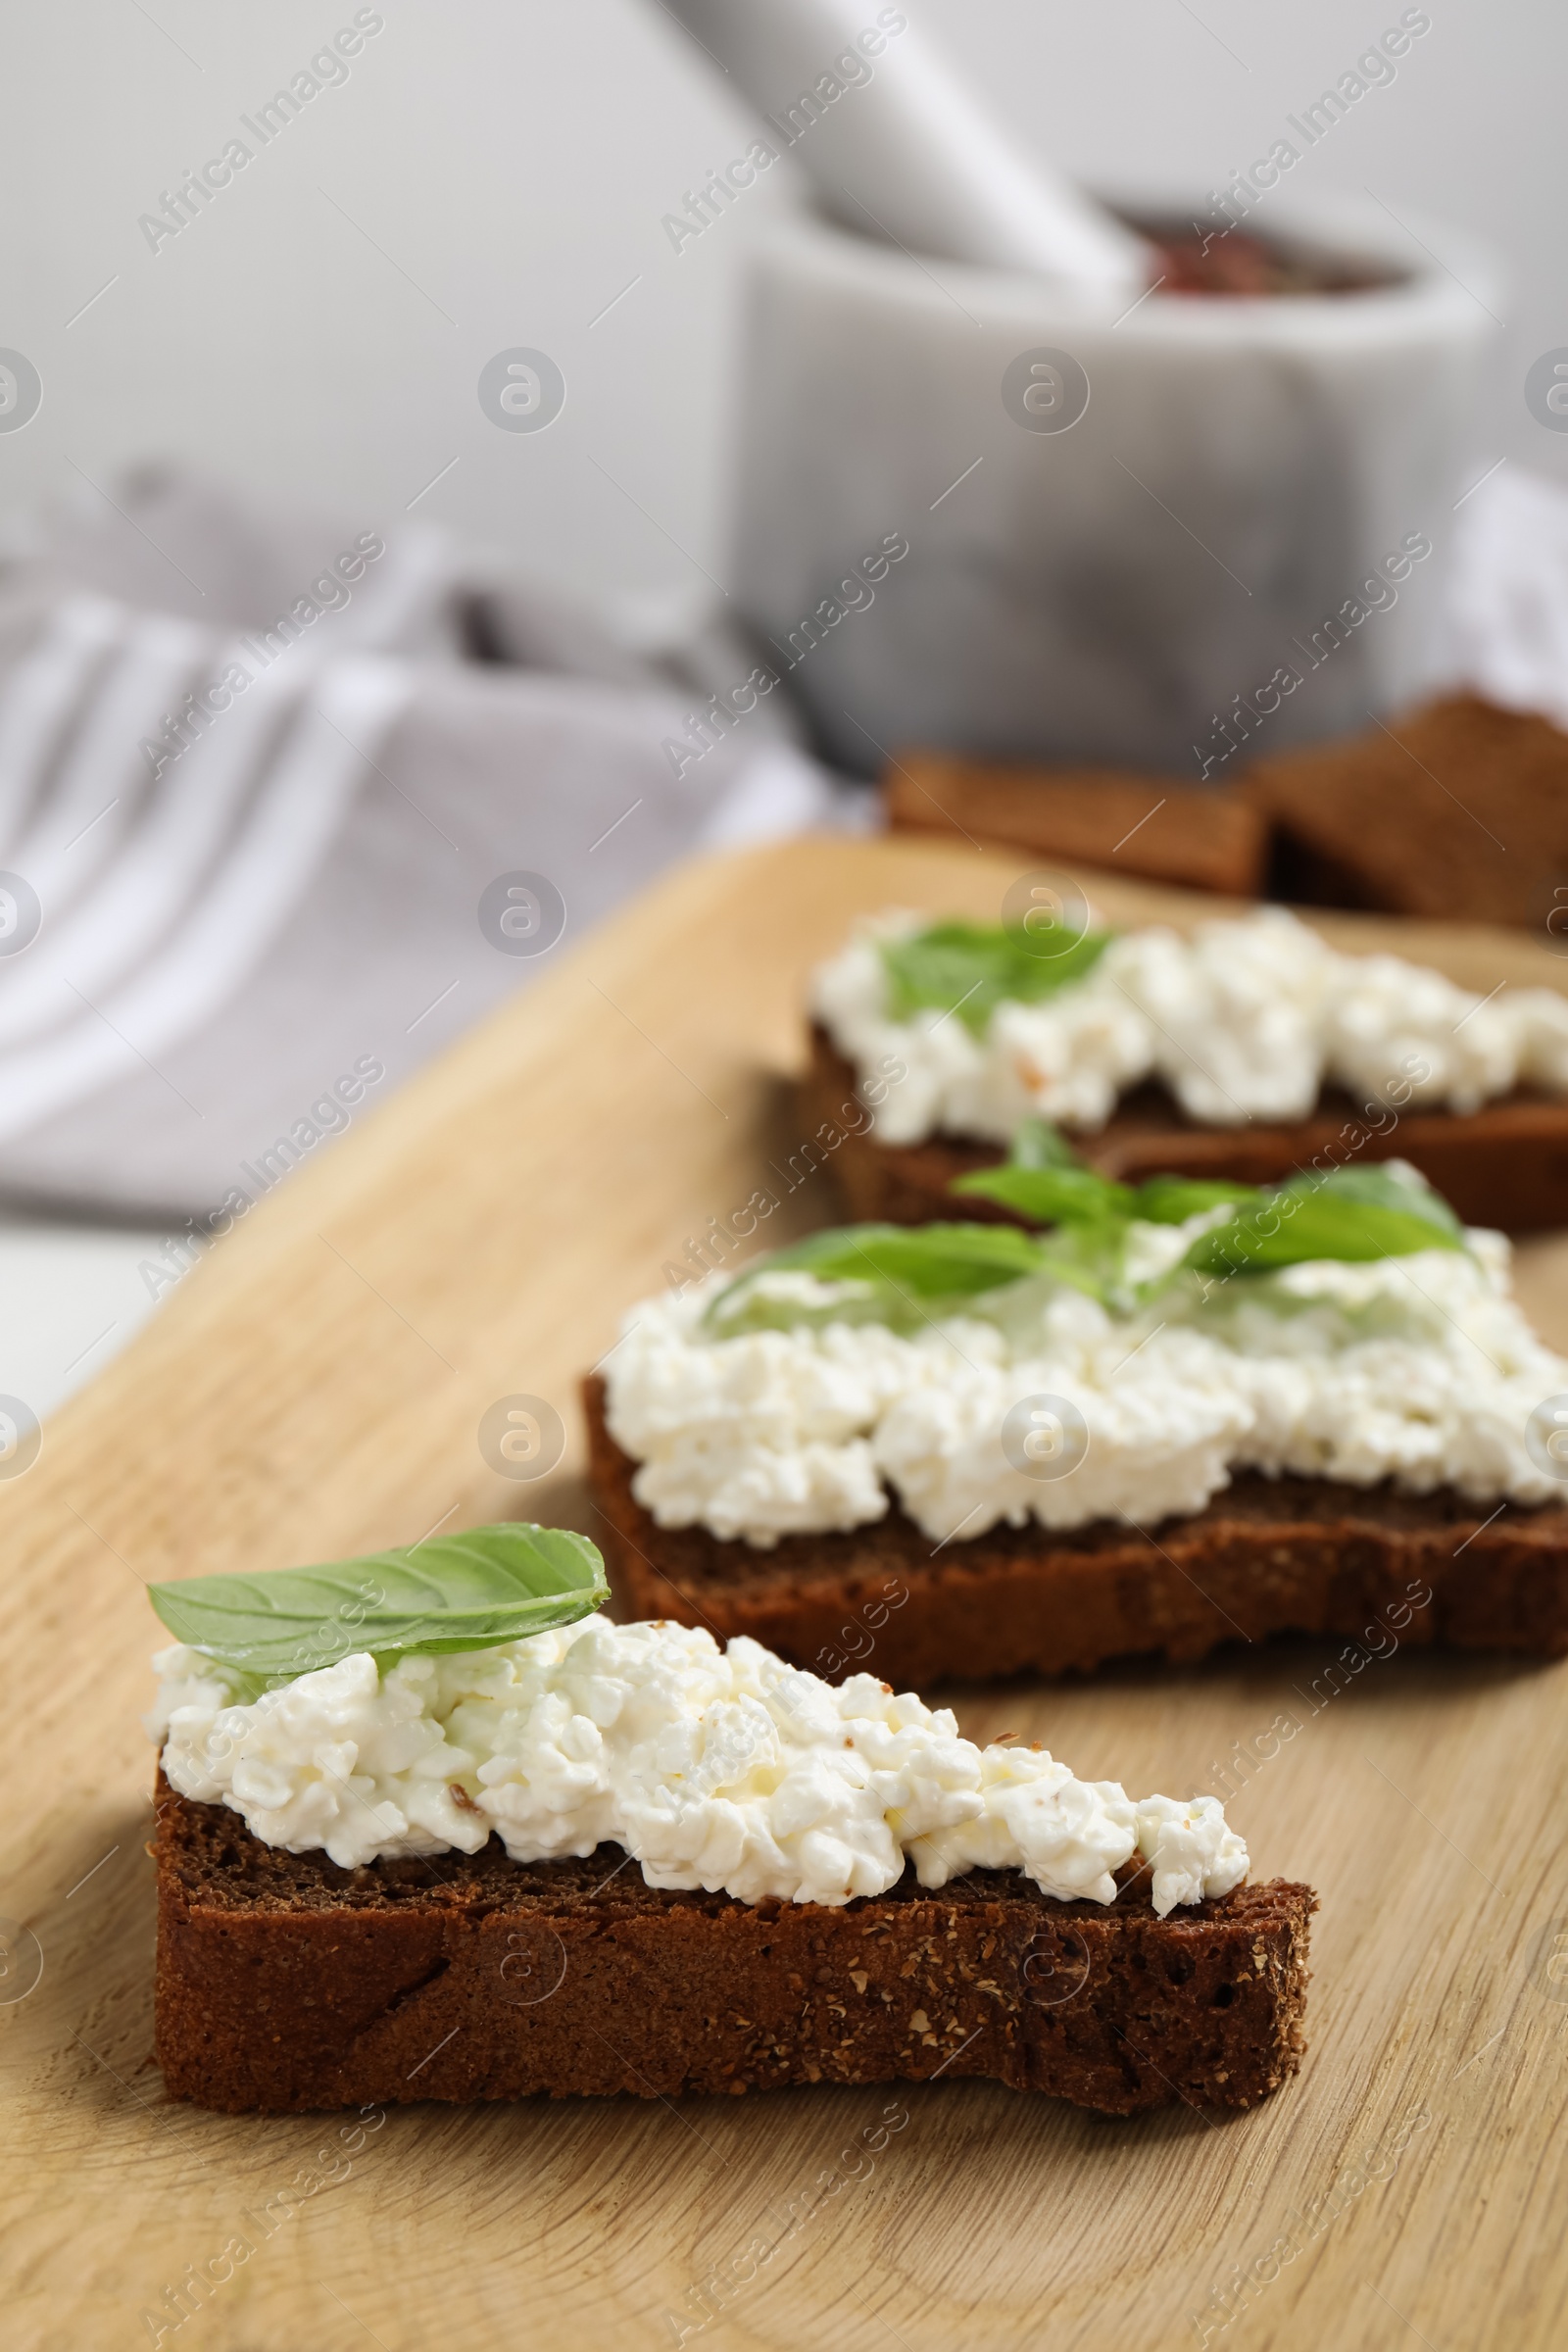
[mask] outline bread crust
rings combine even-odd
[[[1561,1655],[1568,1651],[1568,1506],[1509,1507],[1494,1516],[1447,1488],[1425,1497],[1321,1480],[1242,1474],[1200,1512],[1144,1531],[1104,1520],[1072,1531],[1005,1527],[938,1546],[897,1507],[883,1520],[849,1532],[784,1538],[770,1550],[716,1538],[704,1528],[662,1529],[631,1492],[637,1466],[608,1431],[603,1378],[585,1383],[591,1479],[600,1516],[597,1529],[618,1604],[628,1616],[663,1616],[707,1628],[723,1641],[744,1634],[832,1681],[866,1667],[897,1687],[924,1688],[936,1681],[1089,1671],[1112,1659],[1147,1654],[1190,1664],[1224,1643],[1298,1632],[1372,1643]]]
[[[1130,1876],[1114,1906],[1052,1900],[1016,1872],[977,1872],[933,1892],[906,1877],[887,1894],[835,1908],[650,1889],[619,1848],[537,1866],[510,1863],[496,1838],[482,1852],[340,1870],[319,1854],[293,1856],[255,1840],[235,1812],[179,1797],[159,1781],[156,2047],[170,2096],[231,2113],[532,2097],[740,2093],[807,2082],[876,2083],[979,2076],[1118,2116],[1163,2105],[1245,2108],[1277,2088],[1299,2065],[1311,1888],[1278,1881],[1155,1917],[1144,1872]]]

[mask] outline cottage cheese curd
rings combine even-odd
[[[1242,918],[1202,923],[1190,938],[1160,927],[1115,936],[1089,974],[1039,1004],[1004,1003],[978,1039],[960,1020],[931,1008],[905,1022],[891,1017],[879,939],[919,929],[925,918],[893,914],[873,924],[814,976],[812,1008],[862,1079],[893,1056],[906,1072],[877,1109],[877,1134],[886,1145],[911,1144],[941,1130],[1008,1143],[1026,1117],[1039,1115],[1079,1131],[1103,1127],[1122,1093],[1151,1077],[1160,1079],[1192,1118],[1216,1127],[1305,1116],[1328,1082],[1364,1101],[1393,1099],[1467,1112],[1524,1083],[1568,1094],[1568,1001],[1549,990],[1508,990],[1484,1001],[1434,971],[1390,956],[1340,955],[1288,911],[1269,906]]]
[[[794,1312],[815,1287],[825,1320],[714,1340],[701,1320],[723,1276],[637,1306],[607,1365],[609,1429],[638,1465],[633,1492],[662,1527],[696,1526],[765,1548],[786,1535],[847,1529],[882,1519],[895,1499],[934,1542],[973,1540],[1000,1522],[1068,1528],[1104,1518],[1140,1524],[1200,1510],[1241,1468],[1372,1484],[1388,1479],[1416,1494],[1449,1485],[1475,1500],[1541,1501],[1561,1491],[1527,1450],[1526,1420],[1544,1397],[1568,1391],[1568,1365],[1538,1341],[1510,1294],[1504,1238],[1471,1231],[1468,1251],[1437,1250],[1365,1263],[1312,1262],[1223,1281],[1183,1275],[1150,1304],[1122,1314],[1045,1279],[1023,1282],[907,1335],[871,1321],[834,1320],[836,1292],[798,1272],[760,1278],[786,1288]],[[1065,1399],[1083,1418],[1089,1446],[1068,1476],[1042,1477],[1008,1457],[1002,1424],[1011,1406],[1037,1396]],[[1132,1226],[1128,1266],[1150,1275],[1180,1256],[1204,1218],[1181,1227]]]
[[[959,1737],[954,1715],[861,1674],[836,1689],[744,1638],[721,1649],[708,1633],[662,1622],[617,1626],[599,1618],[467,1655],[405,1657],[383,1674],[361,1653],[239,1704],[231,1677],[180,1643],[155,1657],[162,1688],[148,1725],[172,1786],[191,1799],[227,1804],[263,1841],[294,1852],[321,1849],[344,1868],[384,1856],[478,1850],[494,1831],[518,1862],[588,1853],[609,1839],[640,1861],[648,1885],[837,1905],[892,1887],[911,1857],[922,1885],[936,1887],[975,1867],[1019,1869],[1056,1898],[1115,1899],[1114,1871],[1138,1852],[1150,1862],[1156,1912],[1227,1892],[1247,1875],[1248,1853],[1214,1797],[1129,1799],[1117,1783],[1083,1783],[1042,1749],[977,1745]]]

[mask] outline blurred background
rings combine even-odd
[[[126,462],[169,453],[276,497],[332,501],[385,522],[456,459],[416,510],[585,591],[701,591],[724,570],[743,270],[764,219],[801,202],[802,180],[787,157],[701,237],[672,250],[661,219],[755,135],[753,121],[657,0],[465,0],[458,9],[386,0],[386,28],[188,232],[149,253],[136,223],[182,169],[197,166],[355,11],[277,0],[263,13],[191,0],[76,0],[66,10],[18,12],[8,28],[3,172],[11,221],[5,338],[33,356],[49,394],[24,442],[0,443],[0,497],[9,513],[71,476],[72,459],[101,478]],[[1088,184],[1160,181],[1204,192],[1252,159],[1401,12],[1348,0],[1285,11],[1247,0],[1127,0],[1093,10],[1053,0],[918,0],[911,11],[1022,138]],[[1495,246],[1511,276],[1503,352],[1477,433],[1484,464],[1502,454],[1568,483],[1568,441],[1533,421],[1520,389],[1533,358],[1568,336],[1561,242],[1568,174],[1557,113],[1568,67],[1568,20],[1543,0],[1436,0],[1432,29],[1297,170],[1324,194],[1374,192],[1400,213],[1433,215]],[[479,411],[473,386],[486,359],[509,345],[542,346],[568,377],[568,406],[548,436],[498,437]],[[65,323],[110,278],[119,279],[73,326]]]
[[[199,676],[234,631],[260,629],[357,536],[384,543],[384,580],[446,582],[368,625],[368,588],[321,625],[363,625],[362,650],[545,671],[555,696],[471,712],[405,684],[375,719],[339,727],[405,803],[400,872],[449,846],[465,962],[435,1010],[442,950],[382,1007],[363,994],[307,1082],[291,1065],[253,1102],[213,1076],[237,1058],[223,1025],[249,1013],[259,1035],[295,1016],[252,972],[211,989],[210,1016],[164,1051],[68,962],[58,976],[122,1043],[123,1073],[5,1130],[7,1084],[55,1105],[51,1040],[74,1051],[63,1014],[33,1015],[27,1070],[0,1068],[0,1390],[41,1415],[120,1348],[196,1253],[172,1247],[224,1198],[224,1169],[250,1166],[358,1056],[383,1062],[383,1091],[528,973],[514,947],[475,932],[476,886],[510,873],[555,874],[582,921],[676,854],[813,822],[872,822],[860,797],[812,764],[781,694],[745,755],[728,739],[686,768],[666,749],[696,704],[745,678],[750,643],[734,630],[737,489],[755,463],[743,344],[753,257],[805,198],[788,156],[708,221],[689,199],[756,136],[756,117],[658,0],[483,0],[364,9],[279,0],[263,13],[209,0],[80,0],[10,18],[0,163],[9,231],[0,350],[25,362],[0,431],[0,524],[14,662],[37,662],[42,596],[87,594],[218,632],[180,655]],[[1525,399],[1529,369],[1568,337],[1560,252],[1568,174],[1559,123],[1568,23],[1541,0],[1434,0],[1428,27],[1298,162],[1290,197],[1378,207],[1486,318],[1486,355],[1455,478],[1527,475],[1568,488],[1568,437]],[[907,11],[1021,142],[1087,185],[1205,195],[1263,154],[1402,12],[1340,0],[1290,13],[1244,0],[1130,0],[1092,11],[1048,0],[914,0]],[[565,390],[548,430],[500,429],[479,381],[499,354],[547,354]],[[350,25],[359,44],[263,142],[256,112]],[[203,1136],[154,1147],[142,1087],[177,1092]],[[170,201],[235,135],[254,153],[207,202]],[[596,777],[592,821],[567,841],[556,819],[577,772],[577,724]],[[587,679],[630,697],[612,725],[566,688]],[[484,792],[515,787],[525,805],[510,832],[482,816]],[[663,829],[640,842],[631,815],[670,779]],[[964,272],[937,257],[921,272],[962,310]],[[447,775],[466,776],[470,801],[443,817]],[[1449,268],[1450,231],[1492,258]],[[0,801],[17,746],[0,722]],[[113,816],[96,887],[114,882]],[[167,783],[144,750],[136,789]],[[626,852],[589,841],[603,820]]]

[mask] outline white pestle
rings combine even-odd
[[[1150,249],[1134,233],[1035,159],[997,122],[901,8],[877,7],[872,0],[662,0],[746,99],[769,121],[771,144],[790,153],[813,183],[821,203],[839,221],[915,253],[1014,271],[1106,296],[1133,295],[1151,280]],[[813,94],[828,74],[844,85],[841,95]]]

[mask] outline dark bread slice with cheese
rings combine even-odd
[[[1110,1178],[1133,1184],[1165,1173],[1265,1186],[1284,1181],[1309,1166],[1361,1165],[1396,1155],[1413,1163],[1466,1223],[1520,1233],[1568,1225],[1568,1101],[1522,1089],[1468,1115],[1431,1109],[1380,1114],[1381,1125],[1365,1115],[1347,1094],[1327,1089],[1312,1116],[1298,1123],[1207,1128],[1187,1118],[1162,1087],[1150,1083],[1123,1098],[1103,1130],[1070,1139],[1081,1158]],[[811,1058],[800,1092],[803,1127],[809,1140],[829,1121],[839,1135],[827,1162],[855,1220],[917,1225],[940,1218],[1026,1223],[999,1203],[950,1191],[955,1177],[1002,1164],[1008,1154],[999,1146],[941,1134],[907,1147],[881,1144],[858,1100],[856,1073],[823,1028],[812,1028]]]
[[[1151,1908],[1147,1868],[1129,1873],[1113,1906],[1053,1900],[1016,1871],[976,1871],[939,1890],[921,1889],[910,1870],[889,1893],[833,1908],[652,1889],[617,1846],[578,1859],[515,1865],[494,1838],[482,1851],[340,1869],[319,1853],[292,1855],[256,1840],[236,1812],[177,1796],[159,1782],[156,2049],[170,2095],[229,2113],[579,2095],[738,2093],[810,2082],[866,2084],[979,2076],[1118,2116],[1166,2105],[1246,2108],[1277,2088],[1299,2065],[1311,1889],[1292,1883],[1247,1886],[1159,1919]]]
[[[1316,1479],[1241,1474],[1201,1511],[1144,1530],[1103,1519],[1070,1531],[997,1526],[983,1535],[936,1544],[897,1506],[883,1520],[847,1532],[786,1537],[768,1550],[701,1528],[662,1529],[631,1492],[637,1466],[607,1429],[603,1379],[585,1386],[591,1480],[602,1522],[598,1532],[618,1608],[629,1617],[661,1616],[707,1628],[723,1641],[743,1634],[832,1681],[864,1668],[898,1688],[1033,1672],[1062,1674],[1144,1653],[1192,1663],[1223,1643],[1296,1632],[1360,1641],[1388,1623],[1402,1644],[1557,1656],[1568,1652],[1568,1506],[1478,1506],[1448,1488],[1423,1497]]]

